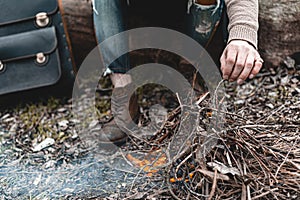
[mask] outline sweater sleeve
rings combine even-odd
[[[259,8],[258,4],[258,0],[225,0],[226,5],[227,7],[227,11],[229,19],[229,23],[228,27],[229,35],[228,42],[238,39],[247,41],[257,48],[257,42],[258,20],[258,12]]]

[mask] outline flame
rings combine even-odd
[[[165,154],[164,153],[162,154],[160,150],[149,153],[143,158],[145,159],[139,159],[130,154],[127,154],[126,158],[136,167],[139,168],[141,168],[143,171],[148,173],[147,176],[150,177],[154,175],[152,174],[159,172],[159,167],[161,167],[165,164],[166,164],[167,159]]]

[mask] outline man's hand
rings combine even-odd
[[[232,82],[237,80],[237,84],[242,84],[248,77],[251,79],[255,77],[259,72],[263,65],[263,61],[257,51],[252,45],[245,41],[241,40],[233,40],[228,44],[223,53],[220,60],[221,62],[221,70],[223,74],[223,78]]]

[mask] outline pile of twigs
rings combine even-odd
[[[90,153],[88,149],[82,149],[79,135],[74,128],[75,124],[80,122],[72,118],[70,101],[63,105],[59,102],[50,102],[44,105],[35,105],[12,111],[0,113],[1,164],[0,169],[0,196],[10,196],[14,199],[12,194],[19,194],[19,191],[10,191],[10,188],[24,188],[23,194],[16,199],[23,199],[28,196],[28,191],[33,191],[37,194],[42,193],[53,192],[44,183],[47,176],[43,175],[43,179],[35,176],[35,174],[48,174],[53,181],[54,191],[61,185],[57,196],[64,198],[68,193],[72,198],[107,199],[247,199],[300,199],[300,71],[300,67],[292,68],[280,67],[276,69],[265,69],[257,78],[240,86],[225,82],[226,93],[221,94],[222,103],[226,103],[226,110],[218,110],[210,106],[210,98],[216,94],[202,94],[197,100],[197,106],[191,107],[184,105],[180,101],[176,102],[176,95],[169,94],[165,88],[156,90],[151,87],[150,92],[144,91],[145,106],[141,100],[143,118],[138,126],[149,125],[143,129],[143,134],[133,133],[129,142],[118,151],[122,160],[126,160],[129,167],[121,172],[116,169],[105,169],[97,157],[81,165],[80,161],[85,159],[85,155]],[[225,122],[222,129],[207,130],[205,126],[212,120],[212,113],[223,114]],[[72,176],[52,176],[45,172],[50,169],[56,171],[64,168],[69,165]],[[42,142],[50,136],[55,143],[37,152],[33,152],[34,146]],[[184,142],[178,141],[174,143],[174,137],[179,131],[178,126],[186,124],[180,133],[189,139]],[[216,139],[217,143],[212,145],[204,151],[203,147],[207,147],[205,139],[210,135]],[[170,144],[177,144],[178,153],[174,156],[170,155]],[[149,110],[148,101],[162,102],[162,107],[156,106]],[[28,162],[38,166],[35,173],[28,171]],[[166,110],[161,109],[167,103],[171,111],[165,120]],[[106,101],[100,106],[107,108],[108,95],[101,95]],[[183,123],[191,121],[192,117],[196,117],[197,124]],[[107,173],[111,177],[115,176],[119,182],[107,179]],[[188,109],[190,115],[185,117],[182,108]],[[15,173],[15,167],[19,167],[22,173]],[[110,191],[101,192],[105,185]],[[36,188],[29,185],[36,180]],[[19,179],[13,179],[11,175],[16,175]],[[104,165],[109,162],[105,158]],[[134,169],[138,166],[138,174]],[[88,126],[96,125],[98,121]],[[29,172],[33,176],[26,176]],[[109,186],[105,181],[111,182]]]
[[[300,193],[300,86],[300,72],[294,69],[289,69],[282,67],[275,70],[267,69],[256,79],[241,86],[237,86],[226,82],[227,111],[223,111],[226,119],[223,130],[217,131],[218,143],[204,158],[199,155],[199,148],[202,144],[201,135],[206,132],[200,127],[189,135],[193,134],[190,146],[174,158],[169,158],[165,165],[161,166],[167,187],[163,187],[159,190],[148,191],[147,196],[168,199],[282,199],[300,199]],[[178,108],[170,114],[164,126],[153,139],[149,150],[153,151],[160,148],[166,150],[159,154],[155,161],[168,152],[168,148],[162,141],[167,138],[175,132],[181,109]],[[147,145],[140,143],[133,139],[134,143],[146,150]],[[209,114],[209,108],[205,108],[200,114],[203,118],[203,111]],[[207,101],[203,101],[203,106],[207,106]]]

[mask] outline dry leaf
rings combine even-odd
[[[210,162],[206,164],[214,169],[218,169],[216,170],[218,171],[222,174],[229,174],[241,176],[241,175],[238,169],[234,167],[228,167],[226,166],[222,163],[212,162]]]

